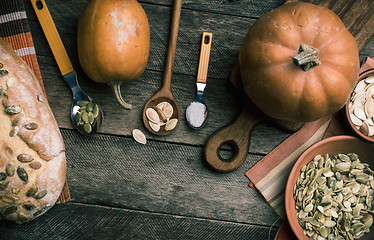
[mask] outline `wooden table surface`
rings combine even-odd
[[[141,117],[144,105],[161,87],[169,28],[172,0],[140,0],[150,22],[151,38],[150,56],[145,73],[137,80],[122,86],[123,97],[134,106],[129,112],[118,104],[109,86],[92,82],[83,72],[78,62],[76,36],[78,19],[88,0],[46,0],[48,6],[79,79],[82,89],[96,100],[104,111],[105,121],[100,133],[92,137],[83,136],[74,129],[69,118],[69,113],[72,96],[70,90],[63,81],[38,21],[29,2],[24,0],[38,59],[49,102],[60,128],[66,146],[67,166],[67,175],[71,196],[71,202],[56,205],[43,216],[27,224],[20,225],[4,222],[0,223],[0,239],[215,239],[273,239],[281,223],[276,214],[256,191],[248,186],[249,182],[244,173],[286,138],[290,135],[268,122],[259,125],[253,132],[248,156],[244,164],[236,171],[224,174],[212,171],[205,166],[202,160],[202,149],[207,138],[214,132],[231,121],[239,112],[243,103],[227,82],[227,76],[237,60],[239,49],[247,31],[260,16],[282,4],[284,0],[183,0],[178,40],[171,88],[182,110],[181,123],[175,132],[166,136],[155,136],[148,132],[143,125]],[[195,98],[196,91],[195,82],[200,51],[201,35],[203,31],[212,32],[213,38],[207,85],[203,96],[210,111],[209,120],[201,130],[193,130],[188,127],[184,114],[188,103]],[[131,132],[136,127],[145,133],[148,141],[145,146],[133,141]],[[360,61],[374,56],[374,37],[360,53]],[[230,149],[224,149],[222,154],[230,154]]]

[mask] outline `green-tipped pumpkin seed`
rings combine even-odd
[[[15,169],[11,164],[7,164],[6,167],[6,174],[9,176],[14,176],[15,170]]]
[[[5,112],[8,114],[13,115],[20,113],[22,110],[21,106],[17,105],[13,105],[9,106],[5,108]]]
[[[38,188],[34,187],[36,188],[31,188],[26,192],[26,196],[30,197],[34,197],[38,190]]]
[[[17,173],[19,177],[22,181],[27,183],[28,181],[28,175],[24,168],[23,168],[19,166],[17,169]]]
[[[89,122],[88,119],[88,113],[85,111],[81,112],[81,115],[82,113],[81,118],[84,123],[88,123]]]
[[[88,133],[91,133],[92,129],[91,125],[88,123],[84,123],[83,126],[84,131]]]
[[[24,128],[28,130],[36,130],[38,128],[38,124],[34,122],[24,125]]]
[[[10,182],[9,181],[7,182],[0,182],[0,190],[5,190],[8,186]]]
[[[35,196],[35,199],[40,199],[44,197],[45,195],[46,197],[47,191],[48,190],[44,190],[40,192]]]
[[[81,116],[82,114],[79,112],[77,112],[75,116],[75,122],[78,126],[81,121],[82,121]]]
[[[86,111],[88,112],[92,112],[94,107],[94,103],[90,102],[86,105]]]
[[[13,213],[17,211],[17,206],[12,206],[5,208],[3,212],[4,215],[8,215]]]
[[[28,211],[31,211],[35,209],[36,207],[34,204],[30,203],[25,203],[23,206],[24,209]]]
[[[0,77],[6,76],[8,73],[8,71],[6,70],[2,70],[4,69],[0,70]]]
[[[96,106],[94,106],[92,111],[94,118],[97,118],[99,113],[99,108],[97,104],[94,105]]]
[[[28,163],[33,161],[34,159],[31,155],[27,154],[20,154],[17,156],[17,160],[23,163]]]
[[[3,181],[7,178],[7,174],[4,172],[0,172],[0,181]]]
[[[89,102],[87,101],[81,100],[83,101],[78,101],[77,104],[78,106],[82,107],[86,106]]]
[[[88,115],[88,121],[90,124],[94,124],[93,123],[95,119],[94,116],[92,112],[89,112]]]
[[[82,106],[84,107],[81,107],[77,110],[80,112],[86,111],[86,106]]]

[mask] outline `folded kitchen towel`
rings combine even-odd
[[[336,135],[347,134],[352,134],[352,132],[348,130],[348,126],[344,125],[344,109],[332,116],[328,116],[320,119],[313,122],[307,123],[298,131],[289,137],[262,159],[254,166],[246,172],[246,176],[250,179],[251,183],[250,185],[258,190],[269,204],[282,219],[286,219],[284,192],[290,171],[298,158],[307,148],[324,138]],[[374,60],[370,58],[367,58],[360,69],[360,74],[374,67]]]
[[[24,0],[0,0],[0,37],[8,41],[15,50],[20,57],[27,63],[34,72],[45,94],[44,85],[42,79],[39,67],[31,34],[29,26],[25,9]],[[70,200],[70,194],[67,182],[66,180],[62,193],[56,203],[61,203],[66,202]]]

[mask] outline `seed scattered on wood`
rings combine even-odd
[[[138,129],[134,129],[132,132],[133,137],[136,142],[137,140],[137,142],[142,144],[146,144],[146,138],[143,132],[142,132]]]

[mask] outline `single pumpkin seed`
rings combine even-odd
[[[90,102],[83,100],[82,101],[78,101],[77,104],[79,107],[84,107],[85,106]]]
[[[29,166],[34,169],[36,170],[41,168],[42,166],[42,164],[41,163],[37,161],[34,161],[30,163]]]
[[[77,112],[75,116],[75,123],[78,125],[80,125],[81,120],[82,122],[81,115],[83,115],[79,112]]]
[[[9,206],[11,207],[7,207],[3,212],[4,215],[8,215],[13,213],[17,211],[17,206]]]
[[[25,203],[24,205],[23,203],[23,208],[27,210],[27,211],[31,211],[35,209],[36,207],[34,204],[30,203]]]
[[[34,159],[31,155],[27,154],[20,154],[17,156],[17,160],[23,163],[28,163],[33,161]]]
[[[36,130],[38,128],[38,124],[34,122],[24,125],[24,128],[28,130]]]
[[[80,112],[86,111],[86,106],[82,106],[84,107],[81,107],[77,110]]]
[[[19,177],[23,182],[27,183],[28,181],[28,175],[24,168],[23,168],[19,166],[17,169],[17,173]]]
[[[13,127],[9,133],[10,138],[11,137],[15,137],[18,133],[19,132],[19,128],[20,127],[17,126]]]
[[[82,114],[81,117],[82,121],[86,123],[90,122],[88,120],[88,113],[85,111],[84,111],[80,114]]]
[[[18,216],[18,220],[23,223],[27,222],[29,219],[25,214],[21,213],[19,213]]]
[[[92,112],[93,111],[94,103],[90,102],[86,105],[86,111],[88,112]]]
[[[0,68],[1,70],[4,66],[4,64],[0,62]]]
[[[160,122],[160,118],[157,112],[154,108],[148,108],[146,111],[146,116],[148,120],[152,122],[157,124],[158,123]]]
[[[93,123],[95,119],[94,116],[92,112],[89,112],[88,115],[88,121],[90,124],[94,124]]]
[[[8,186],[10,182],[9,181],[7,182],[0,182],[0,190],[5,190]]]
[[[6,167],[6,174],[9,176],[14,176],[15,170],[15,169],[11,164],[7,164]]]
[[[12,115],[19,114],[22,110],[21,106],[17,105],[12,105],[7,107],[6,106],[5,111],[6,113]]]
[[[7,178],[7,174],[4,172],[0,172],[0,181],[3,181]]]
[[[34,197],[38,190],[38,188],[34,187],[36,188],[33,187],[31,188],[26,192],[26,196],[30,197]]]
[[[5,147],[5,154],[8,159],[9,159],[10,161],[13,156],[13,151],[10,147],[6,146]]]
[[[157,113],[159,116],[159,118],[161,122],[165,122],[167,121],[167,117],[166,116],[163,112],[164,111],[162,111],[157,107],[153,107],[153,108]]]
[[[97,104],[94,105],[96,106],[94,106],[92,111],[94,118],[97,118],[99,113],[99,108]]]
[[[84,123],[83,126],[84,131],[88,133],[91,133],[92,129],[92,126],[88,123]]]
[[[10,204],[15,203],[15,199],[11,196],[3,195],[2,197],[1,195],[1,200],[5,202]]]
[[[174,118],[175,119],[171,119],[166,123],[165,128],[165,130],[168,131],[173,130],[176,126],[178,122],[178,119]]]
[[[35,197],[35,199],[40,199],[44,197],[45,195],[46,197],[47,191],[48,190],[42,190],[42,191],[38,193]]]
[[[146,144],[146,138],[143,132],[142,132],[138,129],[134,129],[132,132],[133,137],[136,142],[137,140],[137,142],[142,144]]]
[[[3,69],[1,70],[0,71],[0,77],[2,77],[8,74],[8,71]]]

